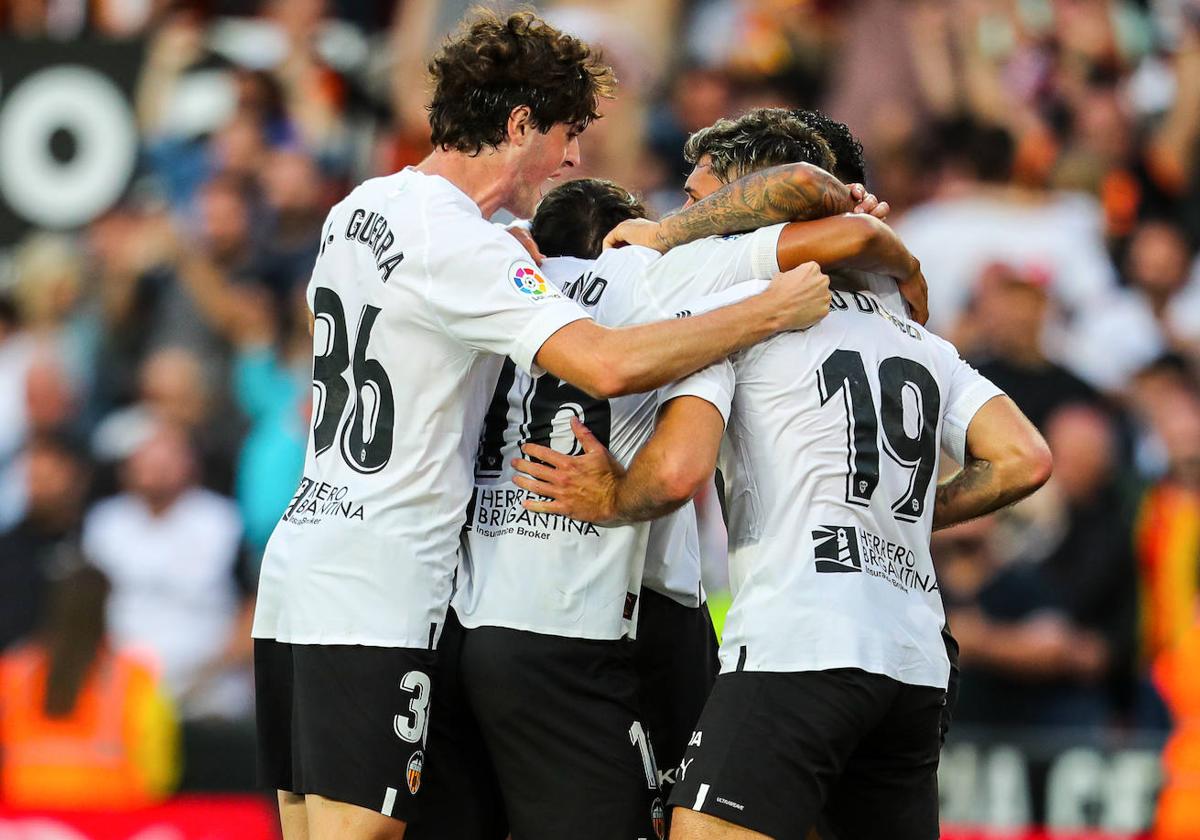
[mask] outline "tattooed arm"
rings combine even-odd
[[[803,162],[773,167],[749,174],[723,187],[711,195],[658,223],[646,222],[642,225],[623,223],[605,239],[605,247],[623,244],[638,244],[650,246],[661,252],[708,236],[734,233],[782,222],[809,220],[852,211],[858,204],[848,187],[821,168]],[[639,230],[652,236],[650,242],[635,233]],[[636,238],[624,236],[632,231]]]
[[[1028,496],[1048,480],[1052,466],[1051,454],[1042,436],[1008,397],[998,395],[986,403],[973,417],[967,429],[967,460],[962,470],[939,484],[936,490],[933,526],[936,530],[987,514]]]

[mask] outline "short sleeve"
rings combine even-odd
[[[734,304],[751,296],[765,291],[770,284],[765,281],[747,281],[722,291],[701,297],[690,304],[686,314],[696,315]]]
[[[786,224],[777,224],[758,229],[749,235],[750,239],[748,250],[748,257],[750,261],[749,278],[741,279],[764,279],[769,278],[779,271],[778,260],[778,241]]]
[[[941,440],[942,448],[960,464],[965,463],[967,430],[975,414],[992,398],[1004,395],[1003,391],[962,359],[956,357],[950,376]]]
[[[736,381],[733,365],[727,360],[723,360],[660,389],[659,396],[660,406],[675,398],[685,396],[697,397],[711,403],[720,413],[724,423],[728,424]]]
[[[778,240],[785,225],[773,225],[749,233],[723,237],[711,237],[672,249],[647,270],[645,286],[646,297],[653,301],[661,317],[678,311],[699,297],[723,291],[746,281],[770,279],[778,270],[777,253]]]
[[[714,364],[659,390],[660,405],[680,396],[696,396],[709,402],[721,413],[723,421],[728,424],[736,381],[733,365],[727,359]],[[708,295],[693,302],[681,316],[701,314],[739,301],[765,289],[769,285],[765,282],[746,282],[720,292]]]
[[[461,239],[453,240],[441,237],[431,242],[430,271],[427,280],[427,299],[436,317],[449,335],[476,350],[508,356],[523,370],[535,376],[543,372],[533,364],[537,353],[548,338],[567,324],[590,317],[581,307],[562,295],[511,237],[486,222],[481,221],[463,230]]]

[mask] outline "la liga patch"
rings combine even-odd
[[[508,271],[509,282],[516,291],[524,297],[534,300],[541,300],[561,297],[557,289],[547,281],[545,277],[533,263],[526,260],[518,260],[513,262]]]

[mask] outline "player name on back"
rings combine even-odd
[[[351,214],[345,232],[345,239],[365,246],[371,251],[376,262],[376,267],[381,273],[382,281],[386,283],[394,270],[404,260],[404,253],[400,251],[384,256],[395,242],[395,237],[382,213],[355,208]]]

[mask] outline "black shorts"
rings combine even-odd
[[[522,840],[634,840],[664,836],[666,807],[659,795],[655,760],[637,709],[637,683],[630,642],[573,639],[495,627],[463,629],[451,610],[441,641],[437,695],[432,710],[429,749],[437,758],[426,777],[419,818],[407,828],[406,840],[502,840],[509,833]]]
[[[944,690],[910,685],[853,668],[801,673],[737,672],[719,676],[687,751],[669,804],[699,811],[780,840],[804,840],[818,819],[843,840],[934,840],[939,836],[937,773]]]
[[[718,643],[706,603],[697,608],[687,607],[662,594],[641,588],[637,639],[634,643],[634,656],[640,687],[639,694],[641,707],[660,770],[660,782],[664,796],[668,795],[687,744],[719,671]]]
[[[255,638],[254,649],[259,780],[263,786],[299,794],[312,794],[363,807],[404,821],[411,820],[424,773],[426,735],[435,651],[350,645],[300,645]]]

